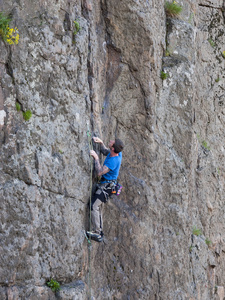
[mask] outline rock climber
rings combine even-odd
[[[100,183],[97,185],[97,189],[93,196],[91,200],[91,215],[92,231],[87,231],[86,233],[88,237],[94,239],[95,241],[102,242],[103,240],[103,231],[102,208],[102,204],[106,202],[117,186],[117,177],[118,177],[122,159],[122,151],[124,147],[123,143],[120,139],[110,140],[109,144],[109,148],[106,147],[101,139],[95,136],[93,139],[95,143],[99,143],[101,146],[100,151],[103,155],[107,156],[104,162],[103,166],[101,166],[97,153],[93,150],[90,151],[90,155],[94,158],[95,162],[95,168],[97,175],[101,177]]]

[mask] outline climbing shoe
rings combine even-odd
[[[103,236],[100,234],[95,232],[87,231],[86,234],[89,238],[93,239],[94,241],[101,242],[103,241]]]

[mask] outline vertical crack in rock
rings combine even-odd
[[[109,129],[111,121],[113,115],[116,122],[115,128],[113,134],[117,133],[118,124],[117,119],[114,115],[112,109],[112,100],[110,95],[113,90],[122,70],[121,58],[122,54],[121,49],[115,46],[112,40],[110,26],[111,28],[110,21],[108,14],[109,14],[107,1],[101,0],[100,2],[101,16],[103,21],[104,31],[104,39],[103,46],[105,54],[106,61],[105,62],[105,72],[106,76],[103,96],[102,115],[102,121],[105,127],[104,132],[108,135],[110,131]]]
[[[92,132],[94,127],[93,120],[93,92],[94,94],[93,79],[94,75],[93,68],[91,61],[92,49],[93,46],[91,44],[91,29],[90,31],[91,21],[89,15],[88,5],[86,1],[83,1],[81,7],[81,12],[83,16],[86,20],[88,25],[88,49],[87,62],[88,78],[87,78],[89,86],[89,98],[91,102],[91,116],[90,120],[91,124],[91,130]]]

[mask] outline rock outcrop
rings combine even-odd
[[[177,299],[220,300],[224,298],[225,275],[223,271],[225,266],[224,177],[225,167],[224,128],[225,72],[225,3],[221,0],[176,1],[184,8],[178,18],[166,16],[164,1],[148,0],[61,0],[17,1],[0,0],[0,10],[12,16],[11,26],[17,26],[20,36],[19,45],[9,45],[0,39],[0,143],[1,147],[0,164],[0,212],[0,299],[93,299],[154,299],[173,300]],[[90,179],[91,166],[88,137],[89,133],[106,141],[115,136],[121,138],[125,144],[120,179],[124,189],[119,197],[113,196],[104,207],[104,228],[105,238],[102,244],[92,242],[90,266],[88,244],[84,232],[88,225],[87,208],[91,185],[95,186],[96,178]],[[61,283],[61,290],[55,293],[45,284],[52,278]],[[23,114],[29,109],[32,113],[31,118],[26,121]],[[165,75],[166,79],[161,79],[161,70]],[[95,150],[99,153],[100,148],[94,144]],[[80,28],[76,34],[76,23]]]

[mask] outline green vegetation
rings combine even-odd
[[[214,43],[212,39],[208,39],[208,41],[212,47],[215,47],[215,41]]]
[[[170,56],[170,51],[167,49],[166,48],[165,55],[166,57]]]
[[[160,76],[162,80],[163,80],[167,79],[169,75],[166,73],[162,71],[161,70],[161,75]]]
[[[202,145],[206,150],[210,150],[210,148],[205,140],[202,141]]]
[[[201,230],[196,228],[196,226],[194,226],[192,232],[192,234],[198,236],[202,234]]]
[[[210,246],[211,242],[212,243],[207,237],[205,241],[205,244],[206,242],[207,246]]]
[[[189,248],[189,252],[191,253],[194,247],[192,244]]]
[[[199,134],[196,134],[197,138],[199,142],[200,144],[201,142],[202,148],[203,146],[206,150],[210,151],[210,148],[205,140],[202,140]]]
[[[32,112],[29,110],[25,111],[27,112],[23,112],[23,117],[25,121],[28,121],[32,116]]]
[[[0,12],[0,35],[4,41],[8,43],[10,45],[18,44],[19,40],[19,35],[17,27],[13,28],[10,28],[9,26],[11,19],[9,16],[2,12]]]
[[[191,24],[193,20],[194,14],[195,13],[192,13],[189,18],[188,21],[189,24]]]
[[[21,110],[21,106],[17,101],[16,103],[16,110],[19,112]]]
[[[7,35],[9,24],[11,20],[9,16],[8,16],[2,12],[0,12],[0,35],[2,36],[3,40],[6,35]]]
[[[223,51],[222,54],[223,58],[225,58],[225,51]]]
[[[182,7],[179,5],[178,5],[176,1],[170,2],[166,1],[165,6],[166,15],[170,17],[178,17],[179,15],[182,11]]]
[[[79,31],[80,29],[80,25],[79,24],[76,20],[72,23],[74,23],[74,31],[73,32],[75,36]]]
[[[220,81],[220,77],[218,76],[216,80],[215,81],[215,82],[219,82]]]
[[[55,292],[59,290],[60,290],[60,284],[55,280],[51,279],[48,283],[47,281],[47,286],[50,287],[53,292]]]

